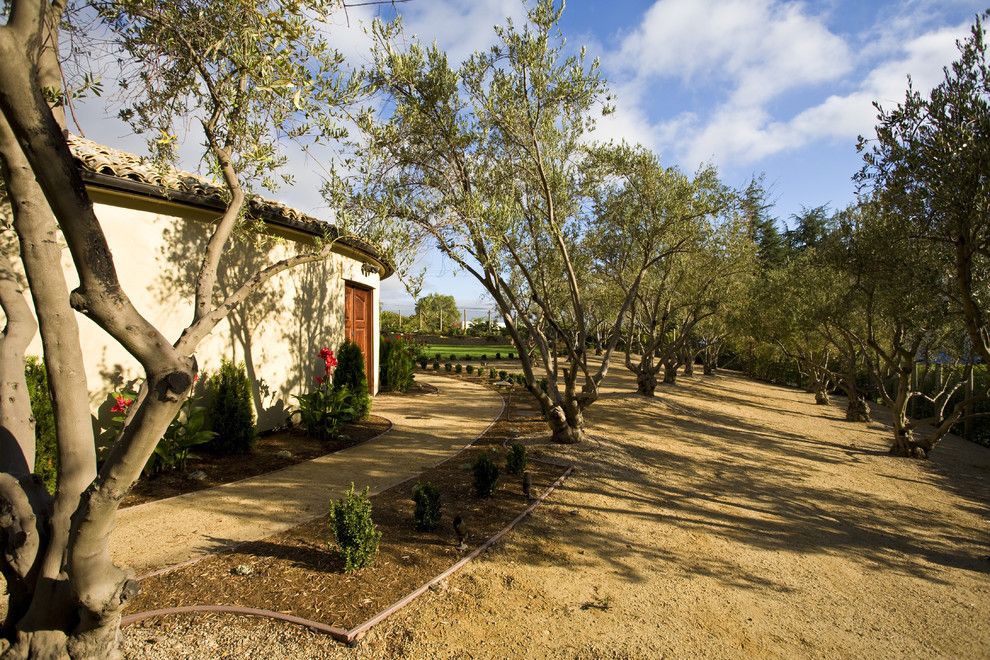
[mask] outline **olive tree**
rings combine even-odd
[[[910,400],[923,394],[917,387],[917,364],[923,355],[941,352],[959,319],[954,316],[946,290],[946,268],[935,252],[923,248],[900,219],[883,206],[864,199],[857,208],[841,217],[836,245],[831,251],[834,266],[842,270],[851,284],[845,304],[859,310],[862,325],[844,328],[864,349],[865,362],[881,400],[891,409],[893,433],[891,454],[924,458],[930,453],[940,438],[929,433],[917,434],[909,413]]]
[[[598,222],[593,236],[596,270],[619,294],[632,295],[629,315],[625,325],[625,366],[637,376],[637,390],[648,397],[654,395],[659,369],[665,368],[665,381],[673,384],[678,366],[693,362],[701,347],[695,336],[695,326],[716,313],[722,288],[730,272],[722,267],[728,263],[722,250],[733,248],[728,224],[720,227],[715,217],[729,207],[731,196],[721,184],[713,167],[702,168],[692,180],[674,168],[663,168],[654,154],[642,149],[624,152],[614,151],[604,154],[610,157],[605,185],[599,185],[594,199]],[[629,257],[624,236],[639,233],[648,239],[648,252],[656,255],[646,270],[639,270],[639,263]]]
[[[858,178],[892,214],[907,233],[917,238],[916,249],[936,254],[946,270],[951,289],[947,291],[953,308],[959,311],[975,352],[990,364],[990,317],[985,306],[990,289],[990,186],[986,175],[990,168],[990,79],[984,23],[990,12],[977,17],[967,38],[958,42],[959,58],[944,70],[944,80],[925,96],[909,85],[903,102],[888,111],[879,106],[875,140],[859,139],[865,162]]]
[[[373,88],[387,97],[388,116],[363,121],[371,164],[366,173],[365,202],[379,214],[396,217],[420,229],[463,270],[479,281],[500,310],[507,332],[517,348],[527,389],[537,398],[556,442],[578,442],[584,430],[583,410],[597,399],[619,332],[610,331],[599,362],[588,359],[587,344],[594,330],[587,311],[586,271],[591,260],[581,245],[594,218],[586,209],[588,183],[583,166],[589,130],[593,129],[596,106],[607,101],[607,91],[596,62],[589,62],[583,52],[565,57],[557,26],[562,9],[545,0],[533,7],[524,24],[496,26],[497,43],[486,51],[475,53],[455,70],[437,46],[396,46],[390,32],[379,25],[375,30]],[[629,234],[621,237],[643,270],[658,256],[638,247],[644,236]],[[633,294],[626,293],[609,325],[618,328]],[[546,389],[537,385],[538,372],[546,378]],[[526,342],[534,342],[532,357]]]
[[[320,34],[318,20],[335,6],[329,2],[142,2],[96,3],[97,10],[126,56],[139,63],[138,94],[125,115],[139,130],[155,130],[153,140],[161,156],[169,156],[175,143],[174,122],[195,117],[203,130],[206,162],[228,191],[227,210],[215,221],[197,273],[192,320],[179,338],[166,338],[131,303],[117,275],[107,241],[65,139],[57,37],[65,3],[13,0],[0,31],[0,155],[24,272],[37,315],[52,394],[58,446],[57,489],[51,500],[29,472],[34,439],[29,426],[18,420],[26,390],[0,401],[4,440],[0,492],[4,552],[0,564],[10,592],[2,644],[10,657],[102,657],[115,655],[122,607],[137,584],[111,560],[108,544],[117,509],[191,389],[197,371],[196,348],[226,315],[268,279],[298,264],[322,260],[329,254],[334,236],[256,271],[226,295],[217,295],[217,267],[232,234],[245,217],[246,181],[266,181],[281,162],[277,144],[284,135],[340,136],[332,111],[353,90],[337,56]],[[97,471],[86,382],[75,312],[85,314],[133,355],[145,371],[145,380],[120,434]],[[22,337],[33,321],[12,296],[0,297],[7,320],[3,349],[4,378],[23,368],[23,352],[11,338]],[[80,283],[70,294],[62,273],[60,239],[66,244]]]
[[[776,345],[787,358],[794,360],[807,391],[814,393],[816,404],[826,405],[830,404],[829,391],[835,381],[834,372],[839,355],[830,341],[824,326],[830,322],[830,304],[835,293],[828,271],[818,265],[808,252],[793,258],[783,265],[766,272],[758,288],[754,290],[752,328],[763,340]]]
[[[693,229],[691,237],[677,254],[657,265],[645,275],[637,293],[627,328],[628,343],[637,338],[642,350],[637,358],[627,353],[626,365],[637,377],[637,389],[640,394],[653,397],[660,369],[664,371],[663,383],[675,385],[678,369],[693,362],[698,353],[704,349],[699,326],[723,312],[723,308],[737,292],[734,282],[737,278],[744,277],[751,264],[752,246],[741,225],[733,221],[718,222],[716,217],[702,217]]]

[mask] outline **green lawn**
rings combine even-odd
[[[428,358],[433,359],[437,353],[441,353],[441,362],[449,359],[452,354],[460,358],[470,355],[476,360],[480,358],[483,354],[488,356],[489,360],[494,359],[496,351],[500,353],[503,359],[507,359],[508,352],[516,353],[515,347],[506,344],[498,345],[470,346],[439,345],[428,345],[422,350]]]

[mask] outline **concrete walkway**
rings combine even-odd
[[[390,432],[360,445],[289,467],[279,471],[212,488],[120,510],[110,549],[118,565],[129,566],[139,575],[189,560],[228,545],[261,538],[319,516],[327,511],[329,501],[348,489],[352,481],[359,490],[369,486],[373,495],[448,459],[479,436],[499,414],[503,404],[498,394],[478,384],[417,373],[417,380],[437,386],[440,394],[410,397],[380,396],[373,401],[373,413],[388,418],[394,425]]]

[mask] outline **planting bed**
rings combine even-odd
[[[366,420],[342,425],[341,432],[346,436],[347,440],[321,441],[309,436],[297,429],[282,431],[258,438],[250,454],[215,456],[204,452],[189,459],[185,470],[165,473],[138,481],[122,503],[125,507],[208,488],[273,471],[362,443],[388,430],[392,424],[386,419],[371,414]],[[198,482],[187,475],[200,470],[206,474],[206,478]],[[278,456],[281,451],[291,451],[292,457]]]
[[[438,392],[437,388],[427,383],[416,382],[415,379],[407,392],[389,391],[380,392],[377,396],[381,397],[400,396],[398,397],[409,396],[417,396],[437,394]]]
[[[497,462],[504,467],[504,443],[518,436],[529,436],[546,426],[533,418],[510,422],[505,415],[476,444],[445,463],[424,473],[419,479],[440,485],[443,504],[441,527],[433,533],[414,530],[411,492],[414,481],[402,483],[372,498],[374,519],[382,533],[381,547],[373,565],[349,575],[342,572],[340,563],[332,549],[326,516],[265,539],[244,544],[230,552],[214,555],[175,571],[143,579],[140,593],[128,606],[128,614],[169,607],[224,604],[271,610],[346,629],[360,624],[456,563],[460,558],[505,527],[530,505],[521,490],[521,477],[502,473],[494,498],[480,499],[473,494],[471,464],[481,452],[495,450],[501,454]],[[542,454],[538,443],[528,447],[534,495],[541,493],[565,472],[564,466],[532,462]],[[467,550],[458,550],[451,522],[458,513],[464,517],[468,533]],[[173,626],[167,618],[139,623],[132,630]],[[235,567],[249,566],[249,575],[235,575]]]
[[[515,347],[507,344],[477,345],[446,345],[432,344],[425,347],[420,351],[432,361],[437,353],[441,353],[441,362],[448,360],[450,355],[456,355],[459,360],[468,355],[472,356],[474,361],[478,361],[483,354],[487,355],[489,360],[494,361],[495,352],[500,353],[502,359],[507,359],[508,352],[516,353]]]

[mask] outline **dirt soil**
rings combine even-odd
[[[372,497],[374,521],[383,535],[378,555],[371,566],[344,576],[341,561],[333,549],[327,516],[264,539],[240,545],[234,552],[218,554],[184,568],[141,581],[141,593],[127,606],[130,612],[199,604],[230,604],[279,611],[348,629],[360,624],[456,563],[463,556],[499,531],[529,505],[521,489],[521,477],[502,472],[495,495],[487,499],[474,496],[471,465],[485,451],[498,455],[496,462],[504,466],[504,443],[519,434],[521,424],[499,421],[474,446],[441,465],[422,474],[418,481],[435,483],[441,490],[443,507],[441,524],[435,532],[415,531],[411,490],[416,480],[403,483]],[[535,494],[550,486],[564,471],[563,467],[530,461],[528,468]],[[459,514],[467,529],[467,550],[460,550],[451,523]],[[528,455],[539,459],[541,446],[531,442]],[[250,575],[237,575],[235,568],[249,566]]]
[[[216,456],[203,452],[188,459],[185,470],[169,472],[139,480],[122,502],[122,508],[191,492],[278,470],[292,465],[359,444],[388,430],[392,423],[380,416],[370,415],[366,420],[341,425],[342,438],[330,441],[323,441],[309,436],[300,429],[292,429],[269,434],[258,438],[250,453],[242,455]],[[200,480],[190,479],[189,475],[198,471],[204,472],[207,478]],[[282,451],[289,451],[292,457],[278,456]]]
[[[841,399],[828,407],[814,405],[812,394],[749,381],[731,373],[679,379],[677,387],[661,387],[653,401],[635,396],[631,378],[614,368],[607,389],[586,415],[593,435],[577,446],[552,448],[558,457],[577,464],[578,472],[501,545],[378,627],[354,650],[292,625],[221,615],[175,617],[125,631],[125,652],[131,657],[505,658],[816,657],[896,658],[905,657],[990,658],[990,449],[949,437],[927,461],[892,458],[887,453],[889,427],[844,422]]]

